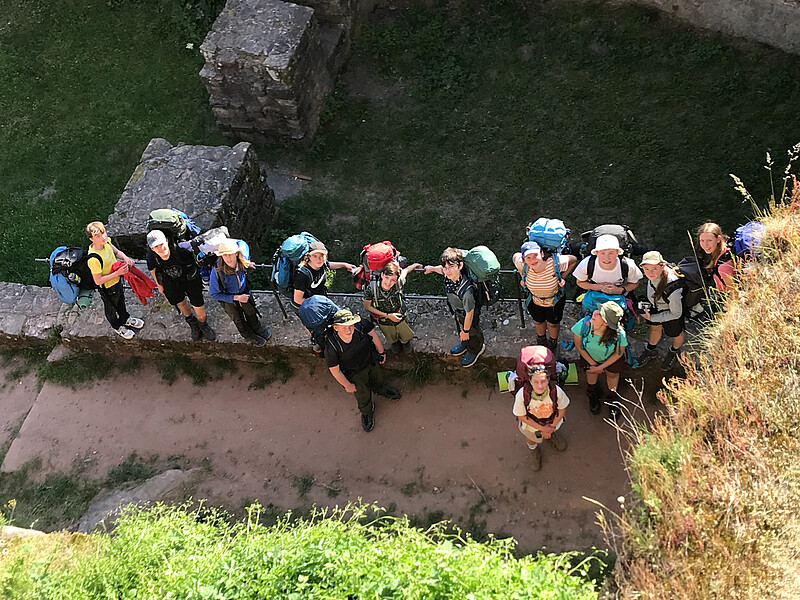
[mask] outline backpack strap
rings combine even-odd
[[[589,258],[587,265],[587,281],[592,284],[597,283],[593,279],[597,259],[596,255],[592,254]]]
[[[552,257],[554,270],[554,277],[559,284],[558,289],[555,294],[545,297],[536,296],[537,299],[542,300],[548,300],[553,299],[553,306],[566,291],[560,285],[561,276],[559,254],[554,252]],[[522,272],[521,276],[523,284],[526,282],[529,266],[523,262]],[[534,296],[527,287],[527,285],[525,285],[527,296],[525,301],[526,307],[528,306]]]
[[[554,383],[551,379],[549,382],[549,394],[552,404],[552,411],[550,416],[542,419],[535,416],[530,413],[529,409],[532,387],[529,381],[525,381],[523,385],[523,400],[526,416],[541,425],[550,425],[554,420],[558,412],[557,403],[557,391]]]
[[[221,274],[221,269],[217,267],[215,271],[220,291],[226,294],[228,293],[227,289],[224,282],[224,277],[222,273]]]

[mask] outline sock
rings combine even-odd
[[[652,350],[656,350],[657,346],[657,345],[650,344],[648,341],[647,346],[647,350],[654,351]]]
[[[678,353],[680,349],[681,348],[677,348],[671,347],[669,351],[673,353]]]

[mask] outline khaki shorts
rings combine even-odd
[[[518,419],[517,419],[519,430],[526,438],[530,446],[542,443],[544,440],[541,431],[530,426]],[[564,421],[563,417],[556,427],[556,431],[560,428]]]
[[[386,340],[387,344],[393,344],[398,341],[405,344],[413,340],[414,334],[407,322],[405,318],[396,324],[386,325],[379,323],[378,325]]]

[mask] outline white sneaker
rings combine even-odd
[[[134,332],[125,326],[122,326],[115,330],[122,338],[128,340],[134,338]]]
[[[132,317],[129,317],[125,324],[126,327],[137,329],[141,329],[144,325],[144,321],[140,319]]]

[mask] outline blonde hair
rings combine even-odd
[[[710,269],[714,268],[720,256],[723,254],[724,250],[727,246],[728,237],[722,232],[721,228],[718,224],[711,222],[707,222],[700,227],[697,232],[698,239],[701,234],[711,234],[717,237],[718,243],[716,249],[709,255],[709,261],[705,269]],[[704,250],[701,249],[702,254],[706,254]]]
[[[223,275],[232,275],[241,270],[249,269],[254,267],[254,263],[245,258],[239,250],[236,254],[237,260],[235,267],[229,267],[222,256],[218,256],[217,269],[221,271]]]
[[[85,229],[86,234],[89,239],[96,235],[107,232],[104,225],[101,221],[95,221],[88,223]]]

